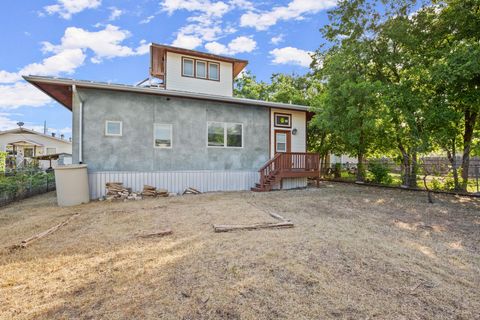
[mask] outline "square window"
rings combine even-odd
[[[274,123],[275,127],[280,127],[291,128],[291,115],[289,114],[285,114],[275,113],[274,116]]]
[[[171,148],[172,146],[172,125],[170,124],[155,124],[154,127],[154,147],[159,148]]]
[[[211,123],[208,123],[208,146],[221,147],[225,146],[224,145],[224,141],[225,131],[224,133],[225,128],[224,123],[213,122],[209,122]]]
[[[209,79],[214,80],[219,80],[219,64],[215,63],[210,63],[208,64],[209,68]]]
[[[108,136],[122,136],[122,122],[120,121],[111,121],[107,120],[106,122],[105,129],[105,135]]]
[[[242,124],[236,124],[228,123],[227,126],[227,147],[242,147]]]
[[[202,61],[196,61],[196,77],[201,78],[206,78],[207,70],[206,71],[207,66],[206,62]]]
[[[194,77],[194,60],[192,59],[183,58],[183,64],[182,73],[184,76],[193,77]]]

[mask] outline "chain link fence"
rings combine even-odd
[[[53,171],[49,172],[45,172],[37,169],[30,169],[17,170],[11,170],[3,172],[0,172],[0,207],[16,201],[40,194],[55,190],[55,180]]]

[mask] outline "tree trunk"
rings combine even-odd
[[[454,190],[459,192],[460,188],[457,165],[456,160],[456,144],[455,146],[456,141],[454,138],[452,141],[451,151],[447,149],[447,156],[452,166],[453,175],[454,181]]]
[[[418,187],[417,183],[418,165],[417,158],[417,154],[415,150],[414,152],[412,152],[410,168],[409,182],[408,186],[411,188],[416,188]]]
[[[365,169],[364,164],[365,148],[364,143],[365,145],[365,139],[363,129],[364,128],[361,128],[360,134],[359,137],[359,146],[357,155],[357,159],[358,163],[357,170],[356,181],[363,182],[364,182],[365,178]],[[363,127],[363,123],[361,120],[360,125]]]
[[[357,168],[356,181],[360,182],[364,182],[365,176],[364,160],[364,156],[363,152],[358,152],[357,159],[358,163]]]
[[[467,188],[469,175],[470,155],[472,139],[475,126],[478,115],[479,114],[468,109],[465,113],[465,126],[463,138],[463,145],[462,166],[461,164],[462,172],[461,171],[462,180],[461,187],[462,191],[467,191]]]
[[[400,142],[399,143],[398,147],[402,155],[402,186],[406,186],[405,187],[409,186],[410,174],[410,157],[409,155],[403,146]]]

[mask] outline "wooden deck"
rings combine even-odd
[[[308,177],[317,178],[320,174],[320,158],[318,154],[312,153],[278,153],[259,170],[260,176],[260,180],[252,190],[253,191],[271,191],[274,185],[281,183],[284,178]]]

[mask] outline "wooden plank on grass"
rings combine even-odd
[[[214,231],[218,233],[219,232],[226,232],[242,230],[247,230],[268,229],[289,228],[293,228],[294,224],[292,222],[286,221],[282,221],[284,222],[274,223],[253,224],[251,225],[213,225]]]

